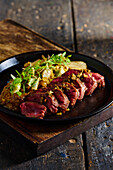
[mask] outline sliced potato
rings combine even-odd
[[[81,61],[72,61],[68,64],[69,68],[74,69],[80,70],[83,69],[87,69],[87,64],[85,62]]]

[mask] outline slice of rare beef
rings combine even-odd
[[[67,82],[63,82],[62,87],[62,88],[64,91],[64,92],[67,96],[70,102],[70,105],[73,106],[74,106],[79,96],[79,92],[78,89],[77,89],[71,84]]]
[[[51,88],[59,88],[63,90],[62,92],[67,96],[70,102],[70,105],[73,106],[74,106],[78,98],[79,94],[78,88],[77,90],[72,84],[71,84],[67,82],[58,83],[60,82],[53,84],[52,83]]]
[[[59,77],[56,78],[52,80],[50,84],[52,84],[64,82],[69,82],[70,80],[70,78],[72,74],[77,75],[81,73],[82,71],[74,69],[69,69],[68,71],[63,74]]]
[[[81,73],[83,71],[74,69],[70,69],[61,76],[63,77],[68,77],[72,75],[72,74],[77,75]]]
[[[53,113],[57,113],[58,109],[58,107],[59,105],[57,100],[53,94],[45,96],[44,102],[44,106],[45,104],[48,109],[49,110],[51,111],[46,113],[49,114],[51,113],[49,112]]]
[[[45,105],[47,108],[50,112],[49,113],[48,111],[49,115],[51,111],[51,113],[57,113],[58,109],[58,102],[54,95],[50,94],[50,90],[45,92],[41,91],[43,90],[39,90],[37,91],[36,92],[36,93],[31,94],[25,99],[28,101],[36,102],[36,103]]]
[[[26,97],[26,101],[30,101],[35,102],[39,104],[43,104],[45,97],[45,93],[43,92],[38,92],[34,93],[34,92],[30,94]]]
[[[99,88],[104,87],[105,87],[105,81],[104,76],[103,76],[98,73],[91,72],[92,76],[97,80],[98,86]]]
[[[27,117],[29,117],[43,119],[43,118],[45,115],[47,108],[43,105],[38,104],[34,102],[25,102],[20,105],[21,111],[21,113]]]
[[[53,92],[55,96],[56,97],[59,104],[60,105],[58,105],[60,109],[64,114],[67,109],[69,105],[70,101],[69,101],[67,96],[64,94],[62,90],[58,88],[59,89],[54,89]]]
[[[83,74],[82,80],[85,84],[87,88],[85,95],[91,95],[97,87],[98,86],[97,81],[92,75],[91,73],[85,72]]]
[[[82,100],[84,96],[87,89],[86,84],[85,86],[84,82],[82,82],[78,77],[76,80],[72,80],[74,87],[78,89],[79,91],[79,93],[78,100]]]

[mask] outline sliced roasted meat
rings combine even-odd
[[[78,98],[79,94],[79,90],[77,89],[71,84],[67,82],[58,83],[60,82],[53,84],[50,85],[51,90],[52,89],[54,88],[58,89],[58,88],[62,89],[64,94],[66,94],[66,95],[68,98],[70,102],[70,105],[73,106],[74,106]]]
[[[59,104],[58,103],[58,102],[54,95],[52,94],[53,95],[49,95],[45,97],[44,103],[48,109],[48,111],[49,109],[51,113],[57,113]],[[50,113],[49,112],[49,114],[50,114]]]
[[[52,92],[50,91],[43,92],[43,90],[40,90],[35,93],[29,95],[26,99],[28,101],[37,102],[35,103],[44,104],[48,109],[48,111],[49,109],[51,113],[57,113],[58,109],[58,102],[54,95],[50,93]]]
[[[104,87],[105,85],[105,81],[103,76],[98,73],[94,73],[88,70],[86,70],[82,71],[73,69],[70,69],[60,77],[57,78],[51,81],[51,83],[45,88],[40,88],[36,91],[30,93],[26,98],[26,101],[28,102],[25,102],[20,105],[22,113],[23,114],[30,117],[34,117],[43,118],[44,115],[46,114],[50,114],[57,113],[59,109],[63,113],[65,113],[70,103],[71,107],[75,105],[77,100],[82,100],[85,94],[86,95],[91,95],[97,87]]]
[[[46,110],[47,110],[45,106],[43,105],[38,104],[35,102],[25,102],[20,105],[21,111],[21,113],[27,117],[29,117],[43,119],[43,118],[45,115]]]
[[[30,101],[35,102],[40,104],[44,104],[43,103],[45,97],[45,93],[43,92],[38,92],[34,93],[35,92],[31,93],[31,94],[27,96],[26,101]]]
[[[66,78],[61,76],[61,77],[56,78],[51,81],[50,85],[53,84],[51,85],[65,81],[69,81],[68,80],[67,76]]]
[[[84,73],[83,74],[82,81],[84,82],[87,88],[86,93],[84,94],[88,95],[91,95],[97,87],[98,86],[97,81],[91,74],[91,73],[86,72]]]
[[[87,88],[84,83],[85,82],[82,82],[78,77],[75,81],[74,79],[73,82],[74,87],[78,89],[79,91],[79,93],[78,100],[82,100],[84,96],[87,89]]]
[[[104,87],[105,87],[105,83],[104,76],[103,76],[98,73],[91,72],[92,76],[97,80],[98,86],[99,88]]]
[[[78,75],[82,72],[81,70],[71,69],[70,69],[61,76],[63,77],[67,77],[73,74]]]
[[[69,69],[68,71],[61,75],[63,76],[56,78],[53,80],[52,80],[51,84],[53,84],[63,82],[68,82],[71,80],[69,80],[71,75],[74,74],[74,75],[78,75],[78,77],[80,73],[81,75],[82,71],[74,69]]]
[[[70,101],[69,101],[67,96],[65,95],[61,89],[54,89],[53,92],[55,96],[56,97],[59,104],[60,105],[58,105],[60,109],[64,114],[67,109],[69,105]]]
[[[64,91],[64,92],[67,96],[70,102],[70,105],[73,106],[74,106],[78,98],[79,94],[78,88],[77,90],[72,84],[65,82],[63,82],[62,87]]]

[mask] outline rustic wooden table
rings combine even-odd
[[[97,0],[93,1],[85,0],[59,0],[55,1],[49,0],[50,1],[42,0],[12,0],[8,1],[0,0],[0,20],[8,18],[12,19],[17,22],[22,24],[52,40],[57,43],[62,45],[74,51],[91,56],[97,59],[102,61],[107,64],[113,69],[113,22],[112,20],[113,16],[113,1],[101,1]],[[73,169],[77,170],[78,169],[96,169],[102,170],[107,169],[112,170],[112,159],[113,155],[112,151],[113,135],[112,133],[113,129],[113,120],[112,118],[108,120],[69,140],[65,143],[50,151],[38,157],[33,158],[34,151],[33,147],[29,141],[14,130],[1,121],[0,122],[0,169],[21,169],[25,170],[32,169],[42,169],[46,170],[55,169],[65,169],[69,170]],[[0,51],[3,51],[3,46],[0,46]],[[1,44],[3,39],[0,39]],[[14,136],[16,137],[14,141]]]

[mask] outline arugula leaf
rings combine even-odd
[[[15,70],[20,78],[21,78],[21,74],[16,70]]]
[[[13,82],[13,85],[18,84],[22,82],[22,79],[20,78],[15,78]]]
[[[66,54],[66,53],[65,51],[62,55],[64,58]]]
[[[16,92],[19,96],[23,95],[21,94],[23,93],[19,91],[17,92]]]

